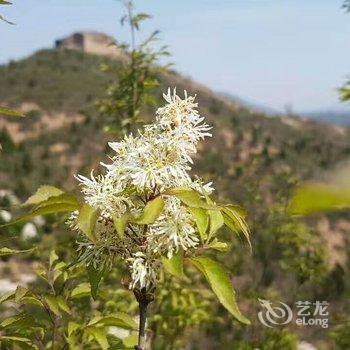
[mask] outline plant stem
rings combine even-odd
[[[146,350],[146,328],[147,312],[148,304],[154,300],[154,294],[149,292],[148,290],[148,293],[144,287],[142,290],[134,290],[134,294],[137,301],[138,301],[139,307],[139,328],[138,345],[135,346],[135,350]]]
[[[146,326],[147,312],[148,302],[139,302],[139,317],[140,315],[139,324],[139,328],[138,345],[134,348],[137,350],[146,350],[145,345],[146,347],[146,330],[145,332]]]

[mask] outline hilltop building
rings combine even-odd
[[[120,57],[126,54],[114,45],[110,45],[116,41],[111,37],[105,34],[96,32],[78,32],[66,37],[55,41],[55,47],[59,49],[63,49],[80,50],[88,53],[108,56],[115,57]]]

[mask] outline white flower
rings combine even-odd
[[[167,104],[156,111],[155,122],[146,126],[135,135],[131,134],[126,136],[119,142],[108,143],[114,153],[109,164],[100,163],[105,167],[105,174],[96,176],[92,172],[90,178],[78,175],[85,201],[94,208],[100,210],[101,214],[95,226],[94,233],[95,241],[91,242],[82,234],[78,239],[80,259],[97,268],[112,267],[116,258],[121,258],[126,262],[130,270],[131,279],[130,288],[150,288],[156,284],[162,256],[171,257],[181,249],[185,250],[196,249],[200,241],[197,228],[191,215],[178,199],[164,194],[165,206],[159,218],[151,225],[128,224],[124,236],[120,237],[117,233],[113,223],[113,218],[122,216],[126,212],[136,215],[141,214],[149,198],[172,188],[181,187],[193,188],[199,192],[205,191],[210,194],[213,190],[210,183],[205,185],[200,179],[192,180],[189,174],[193,162],[192,157],[197,151],[198,142],[209,135],[210,128],[199,114],[197,110],[198,105],[195,101],[195,97],[188,96],[186,91],[183,99],[169,89],[164,96]],[[71,227],[77,229],[77,212],[67,221]]]
[[[36,226],[31,222],[29,222],[25,224],[22,229],[21,234],[24,239],[31,239],[37,236],[38,232]]]
[[[6,223],[11,221],[12,217],[11,213],[8,211],[4,210],[0,210],[0,218]]]
[[[155,260],[148,259],[146,255],[142,252],[136,252],[134,256],[128,259],[129,265],[130,263],[132,281],[130,285],[130,289],[135,289],[136,286],[139,285],[140,289],[149,287],[155,284],[157,277],[157,271],[159,267],[159,263]]]
[[[110,213],[117,214],[123,214],[126,210],[128,205],[132,205],[130,201],[127,197],[122,195],[124,188],[122,181],[116,181],[108,175],[104,176],[100,175],[95,177],[91,171],[90,179],[81,175],[79,175],[76,177],[81,183],[85,201],[93,207],[102,211],[102,214]]]
[[[166,204],[162,214],[156,222],[149,227],[149,231],[150,245],[154,252],[165,251],[168,258],[170,258],[181,248],[186,251],[187,249],[196,247],[198,245],[199,241],[198,237],[196,233],[195,224],[192,217],[176,198],[169,197],[166,201]]]

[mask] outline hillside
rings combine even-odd
[[[94,100],[102,96],[107,83],[113,78],[100,71],[99,66],[106,62],[118,66],[120,62],[106,57],[88,54],[72,50],[47,50],[38,52],[26,59],[0,67],[0,101],[24,110],[29,117],[20,123],[1,120],[0,125],[2,129],[1,142],[8,145],[4,149],[0,180],[1,187],[9,187],[22,194],[29,194],[41,183],[50,179],[56,183],[68,186],[72,185],[72,174],[78,171],[83,164],[96,163],[104,157],[103,151],[106,145],[107,137],[98,131],[102,121],[93,108]],[[161,104],[161,91],[165,91],[168,86],[177,86],[179,92],[184,89],[197,94],[201,112],[215,125],[213,139],[204,146],[205,150],[198,169],[202,173],[214,173],[220,178],[239,182],[241,178],[247,179],[247,171],[251,177],[262,177],[266,174],[285,172],[296,173],[302,177],[308,177],[337,163],[350,154],[350,142],[348,129],[322,125],[297,119],[270,117],[249,110],[222,97],[217,96],[208,89],[184,78],[175,72],[161,77],[162,85],[157,93],[157,99]],[[144,113],[149,119],[153,111],[149,110]],[[17,144],[12,145],[12,140]]]
[[[234,272],[236,289],[249,310],[255,310],[257,297],[269,299],[272,288],[282,300],[291,302],[299,296],[302,300],[326,300],[334,302],[333,315],[338,304],[338,314],[343,311],[341,302],[346,298],[346,286],[349,279],[343,267],[347,261],[346,242],[350,219],[348,215],[340,214],[335,217],[321,217],[311,222],[311,230],[286,216],[284,210],[291,191],[300,179],[323,178],[331,168],[348,159],[350,155],[350,129],[320,124],[302,119],[286,117],[269,117],[261,113],[257,113],[173,72],[159,77],[162,85],[155,92],[157,105],[162,104],[161,93],[169,87],[177,87],[179,94],[184,89],[197,96],[201,112],[213,126],[213,138],[201,145],[194,171],[206,179],[214,180],[214,186],[224,198],[244,205],[248,211],[254,250],[252,255],[232,238],[233,247],[225,257],[224,263]],[[120,60],[106,56],[90,54],[75,50],[54,49],[40,51],[25,59],[0,66],[0,102],[22,110],[27,114],[27,118],[20,121],[0,119],[0,142],[3,148],[0,164],[0,190],[10,189],[23,200],[41,184],[54,184],[71,191],[77,186],[73,175],[77,173],[88,175],[91,167],[98,168],[100,161],[106,161],[108,151],[107,142],[113,138],[102,132],[103,121],[94,108],[94,100],[103,96],[107,84],[114,78],[98,69],[101,64],[107,63],[116,67],[122,64]],[[220,332],[209,330],[203,341],[206,345],[210,337],[212,346],[207,345],[209,349],[232,349],[231,321],[223,318],[219,328],[229,330]],[[300,336],[324,341],[325,333],[309,328]],[[155,107],[143,111],[144,119],[149,120],[154,114]],[[248,329],[241,332],[242,339],[247,339]]]

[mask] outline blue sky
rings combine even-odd
[[[154,18],[145,25],[145,30],[150,31],[158,27],[162,32],[161,37],[168,46],[173,55],[172,59],[178,71],[216,90],[228,92],[272,108],[283,110],[287,106],[292,106],[295,111],[316,110],[343,107],[338,101],[337,89],[350,73],[350,15],[341,10],[342,0],[178,0],[174,1],[156,0],[136,0],[137,9],[153,14]],[[0,9],[3,15],[18,24],[13,27],[0,22],[0,63],[24,57],[41,48],[52,47],[54,40],[78,30],[97,30],[111,34],[118,39],[125,39],[127,34],[119,25],[119,18],[122,13],[122,6],[115,0],[13,0],[14,5]]]

